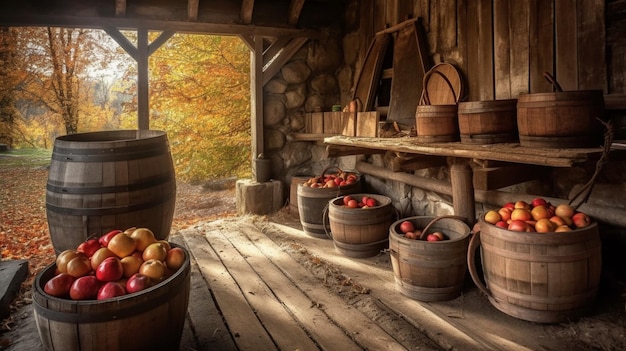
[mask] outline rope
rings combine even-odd
[[[597,161],[594,173],[590,179],[569,201],[570,206],[576,209],[584,203],[588,201],[590,195],[596,180],[600,173],[603,167],[607,162],[614,136],[613,126],[611,121],[606,122],[598,118],[595,118],[598,120],[605,126],[606,130],[604,134],[604,143],[601,157]],[[575,200],[579,198],[580,196],[581,198],[578,204],[574,205]]]

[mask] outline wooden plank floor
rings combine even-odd
[[[375,257],[355,259],[343,256],[335,251],[331,241],[304,235],[298,221],[280,214],[278,219],[255,216],[221,220],[186,229],[172,239],[187,246],[193,257],[192,291],[187,326],[180,350],[509,350],[585,350],[589,349],[567,333],[576,326],[564,324],[547,326],[520,320],[498,312],[468,279],[461,297],[450,301],[431,303],[415,301],[400,294],[396,289],[388,252]]]

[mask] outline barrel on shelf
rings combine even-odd
[[[292,176],[291,181],[290,187],[289,208],[289,212],[292,217],[299,219],[298,202],[298,194],[297,196],[298,185],[301,184],[313,176],[311,175],[297,174]]]
[[[60,137],[55,140],[46,188],[46,211],[51,240],[57,254],[67,249],[76,248],[79,243],[94,235],[101,235],[113,229],[126,229],[130,227],[149,227],[158,239],[166,239],[169,235],[175,207],[176,185],[174,169],[166,133],[162,131],[152,130],[118,130],[68,135]]]
[[[344,195],[358,193],[361,191],[361,178],[357,174],[357,178],[355,182],[342,186],[330,187],[326,188],[305,186],[305,184],[299,184],[297,190],[297,201],[300,220],[304,234],[323,239],[328,239],[326,232],[330,229],[325,227],[323,217],[324,210],[328,205],[329,201],[337,197]],[[336,167],[328,167],[321,173],[321,178],[328,174],[341,174],[343,171]],[[327,171],[332,168],[337,168],[335,173]]]
[[[485,222],[483,216],[480,220],[481,231],[473,236],[468,251],[468,263],[470,274],[474,282],[487,296],[492,305],[500,311],[516,318],[539,323],[553,323],[562,322],[579,317],[587,311],[598,292],[601,270],[601,244],[596,222],[587,227],[567,232],[543,233],[531,233],[511,231]],[[478,275],[474,258],[479,247],[482,261],[483,278]]]
[[[517,109],[517,120],[520,144],[529,147],[564,148],[594,147],[602,144],[602,125],[596,118],[604,118],[604,99],[602,90],[582,90],[580,91],[562,91],[543,93],[532,93],[519,95]]]
[[[392,265],[396,286],[402,294],[413,299],[423,301],[440,301],[453,299],[460,295],[464,282],[467,269],[467,253],[470,229],[461,219],[439,217],[417,216],[400,219],[389,227],[389,245]],[[431,221],[436,220],[427,232],[441,231],[447,239],[442,241],[428,241],[405,238],[400,229],[400,223],[406,220],[411,221],[416,229],[424,229]]]
[[[424,143],[443,142],[451,142],[459,140],[458,111],[458,104],[452,104],[450,105],[418,105],[416,112],[416,124],[417,140]]]
[[[54,297],[45,293],[44,288],[46,282],[54,276],[56,267],[54,263],[48,266],[36,276],[33,289],[33,301],[35,321],[45,351],[62,351],[66,350],[81,351],[179,350],[188,305],[190,289],[190,257],[185,248],[186,259],[182,267],[171,276],[154,286],[138,292],[104,300],[73,300]],[[172,247],[178,247],[172,243]]]
[[[458,106],[458,122],[461,142],[469,144],[486,144],[515,142],[518,138],[516,112],[517,104],[517,99],[507,99],[503,100],[476,101],[466,102],[460,102]]]
[[[393,221],[394,211],[390,197],[374,194],[354,194],[350,195],[359,203],[366,196],[375,199],[378,205],[374,207],[364,208],[350,208],[344,205],[344,195],[330,200],[328,210],[329,235],[332,237],[334,245],[336,251],[348,257],[363,258],[377,255],[382,250],[388,248],[388,230]]]

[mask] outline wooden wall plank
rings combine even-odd
[[[511,72],[510,76],[511,84],[511,96],[517,98],[520,93],[529,93],[529,25],[528,16],[530,9],[528,1],[509,1],[509,7],[510,39],[511,46],[510,61]]]
[[[509,0],[494,0],[493,20],[494,28],[494,65],[495,99],[511,99],[511,52],[509,12]]]
[[[577,13],[579,10],[577,7],[577,0],[555,0],[555,69],[554,76],[564,90],[574,90],[578,88],[578,60],[577,53],[578,49],[577,40]]]
[[[467,60],[466,80],[468,89],[467,88],[468,101],[475,101],[480,100],[479,88],[480,80],[479,82],[480,76],[478,73],[480,69],[480,61],[478,55],[478,40],[472,40],[469,38],[479,38],[478,4],[478,0],[467,0],[467,19],[465,31],[467,34],[465,38],[466,50],[461,54],[464,54]]]
[[[361,69],[368,51],[370,44],[373,39],[376,32],[373,23],[374,17],[373,13],[374,7],[374,0],[365,0],[359,2],[359,17],[360,21],[359,38],[359,52],[356,64],[357,72]],[[358,74],[354,76],[358,78]]]
[[[605,0],[583,0],[579,1],[578,18],[578,44],[579,48],[578,53],[578,89],[582,90],[589,89],[602,89],[605,93],[607,90],[607,77],[605,48],[606,44],[605,19],[604,15],[605,11]]]
[[[492,29],[493,17],[493,10],[491,0],[480,0],[478,4],[479,30],[479,38],[478,36],[479,47],[478,58],[480,63],[479,68],[479,96],[480,100],[493,100],[495,96],[495,92],[493,66],[493,33]]]
[[[554,74],[554,49],[553,22],[554,10],[552,1],[534,0],[530,0],[530,25],[529,29],[530,45],[530,93],[548,92],[552,91],[552,86],[545,78],[543,74],[546,71]]]
[[[389,10],[387,6],[388,4],[387,0],[374,0],[373,15],[373,22],[374,26],[373,28],[376,33],[387,28],[391,26],[390,22],[388,21],[387,14]]]
[[[465,76],[466,87],[468,87],[468,75],[467,58],[465,55],[467,51],[468,34],[467,31],[468,20],[467,11],[467,0],[457,0],[457,26],[456,24],[457,31],[456,35],[457,45],[456,53],[457,59],[457,67],[464,78]],[[465,100],[467,100],[468,92],[469,89],[466,89]]]

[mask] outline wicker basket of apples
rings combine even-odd
[[[65,350],[68,345],[80,345],[75,350],[122,350],[153,349],[178,350],[189,298],[190,280],[190,258],[186,249],[174,243],[157,239],[149,228],[131,228],[124,231],[114,230],[102,236],[88,239],[73,249],[62,251],[53,262],[35,277],[33,297],[34,312],[42,344],[46,350]],[[79,341],[90,336],[99,339],[98,343],[83,343]]]

